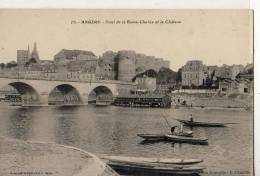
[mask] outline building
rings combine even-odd
[[[203,85],[203,84],[205,77],[204,69],[205,69],[202,61],[200,60],[189,60],[191,61],[187,61],[187,62],[182,68],[182,86],[198,86]]]
[[[142,77],[136,77],[135,82],[137,85],[137,89],[142,90],[148,91],[149,92],[153,92],[155,91],[157,87],[155,86],[157,86],[156,83],[156,78],[148,77],[145,75]]]
[[[152,69],[156,71],[157,73],[162,67],[169,68],[170,66],[170,62],[168,61],[166,61],[161,58],[157,58],[153,56],[147,56],[143,54],[138,54],[137,52],[136,57],[136,74],[138,74],[150,69]]]
[[[19,72],[18,74],[18,78],[27,79],[42,79],[41,76],[42,75],[41,66],[37,64],[29,64],[31,65],[27,65],[23,67],[23,69],[20,68],[18,71]]]
[[[244,70],[244,67],[241,65],[234,65],[230,66],[228,65],[224,65],[222,66],[217,68],[215,74],[215,76],[221,78],[225,78],[233,80],[235,80],[237,75]]]
[[[118,63],[117,52],[110,51],[106,51],[102,56],[100,59],[100,64],[99,62],[100,68],[101,70],[102,68],[102,74],[104,78],[104,79],[108,79],[115,80],[116,79],[118,75],[117,76],[118,70]]]
[[[172,100],[171,101],[171,96],[164,94],[131,94],[133,95],[123,96],[118,96],[114,101],[114,105],[116,106],[131,107],[135,107],[160,108],[170,108]]]
[[[94,80],[96,79],[95,75],[96,73],[96,69],[98,65],[98,60],[96,59],[94,60],[81,60],[71,61],[71,62],[67,64],[67,79],[71,80],[88,81]]]
[[[25,77],[34,77],[38,75],[40,79],[52,79],[67,80],[65,79],[74,80],[91,80],[95,79],[106,80],[117,80],[129,82],[132,82],[132,79],[139,73],[141,73],[147,70],[154,70],[158,72],[162,67],[169,68],[169,61],[165,61],[161,58],[157,58],[153,56],[147,56],[143,54],[136,53],[135,51],[126,50],[122,50],[117,52],[109,51],[104,52],[103,55],[98,58],[94,53],[90,51],[80,50],[73,50],[63,49],[54,56],[54,61],[44,60],[40,60],[38,52],[36,43],[35,42],[31,54],[28,46],[28,50],[17,50],[17,59],[19,67],[18,72],[21,76]],[[39,70],[34,70],[37,64],[43,67]],[[28,76],[25,74],[29,74]]]
[[[41,79],[53,80],[57,80],[58,79],[57,66],[54,64],[50,62],[44,62],[44,64],[41,64]]]
[[[30,62],[39,63],[40,63],[40,60],[37,48],[37,45],[35,41],[32,53],[30,53],[29,45],[28,44],[28,49],[26,50],[17,50],[17,63],[19,67],[23,67],[25,65]]]
[[[29,57],[29,49],[27,50],[17,50],[17,62],[18,66],[22,66],[26,64],[28,62],[29,58],[28,55]]]
[[[113,79],[131,82],[133,77],[138,74],[146,71],[152,69],[158,72],[162,67],[169,68],[170,62],[166,61],[161,58],[157,58],[153,56],[147,56],[143,54],[137,53],[134,51],[126,50],[122,50],[117,52],[109,51],[105,52],[100,59],[100,67],[103,69],[104,77],[109,79]]]
[[[58,64],[59,63],[67,63],[72,61],[76,61],[91,60],[97,60],[97,58],[94,53],[90,51],[78,50],[74,50],[62,49],[61,51],[57,53],[54,57],[54,62]]]
[[[236,93],[245,94],[249,94],[253,95],[253,81],[251,81],[248,79],[234,79],[236,80],[227,79],[223,78],[225,79],[220,80],[219,85],[219,89],[221,93],[227,94]]]
[[[209,86],[213,86],[215,81],[219,79],[226,79],[235,80],[238,74],[242,72],[245,68],[241,65],[234,65],[230,66],[228,65],[224,65],[219,67],[215,65],[214,66],[210,66],[204,65],[202,61],[198,60],[189,60],[182,68],[182,86],[194,86],[196,87],[201,86],[205,86],[205,87]]]

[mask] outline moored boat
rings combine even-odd
[[[198,126],[199,128],[199,126],[202,127],[225,127],[226,124],[232,124],[230,123],[219,123],[203,122],[198,122],[187,120],[175,119],[178,121],[182,123],[187,126],[194,127]]]
[[[116,162],[131,163],[150,163],[167,164],[184,165],[188,165],[197,164],[203,162],[203,160],[201,159],[187,159],[169,158],[156,158],[138,157],[120,156],[107,156],[106,155],[99,157],[102,159]]]
[[[178,136],[171,134],[167,135],[166,134],[166,138],[169,142],[170,141],[178,143],[184,143],[199,144],[204,145],[208,144],[208,139],[206,138],[193,138],[181,136]]]
[[[146,175],[152,176],[154,175],[159,176],[164,175],[162,176],[169,175],[173,176],[182,175],[198,175],[201,173],[203,173],[204,167],[196,166],[193,165],[196,164],[203,162],[203,160],[199,159],[186,159],[164,158],[151,158],[139,157],[117,156],[108,156],[104,155],[106,156],[101,156],[101,160],[102,159],[111,167],[117,172],[120,174],[125,175],[143,175],[148,176]]]
[[[124,175],[131,175],[148,176],[146,175],[153,176],[166,176],[164,175],[171,176],[169,175],[174,176],[194,175],[198,175],[204,171],[205,167],[195,166],[176,166],[162,165],[147,163],[141,163],[143,164],[137,163],[130,163],[114,162],[110,162],[112,161],[106,163],[118,173]]]

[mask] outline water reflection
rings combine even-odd
[[[26,140],[29,138],[29,132],[31,129],[33,123],[32,122],[32,117],[29,113],[33,111],[33,108],[32,111],[26,108],[19,108],[15,111],[12,111],[8,120],[9,120],[8,127],[9,131],[8,131],[10,136],[14,138]]]
[[[74,145],[78,143],[79,138],[77,122],[76,119],[78,118],[76,117],[78,113],[79,107],[75,106],[64,106],[62,107],[57,107],[54,109],[53,110],[53,115],[54,113],[56,120],[57,118],[57,128],[55,138],[56,136],[56,142],[61,144],[70,145]]]

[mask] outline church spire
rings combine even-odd
[[[31,54],[31,58],[33,58],[37,61],[39,61],[39,55],[37,50],[37,46],[36,42],[34,42],[34,46]]]
[[[37,51],[37,43],[35,41],[34,44],[33,50],[36,51]]]
[[[30,50],[29,45],[28,43],[27,56],[28,61],[30,58]]]

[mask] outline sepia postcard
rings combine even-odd
[[[116,176],[120,175],[141,176],[254,176],[254,75],[253,52],[253,10],[129,10],[51,9],[0,9],[0,176]]]

